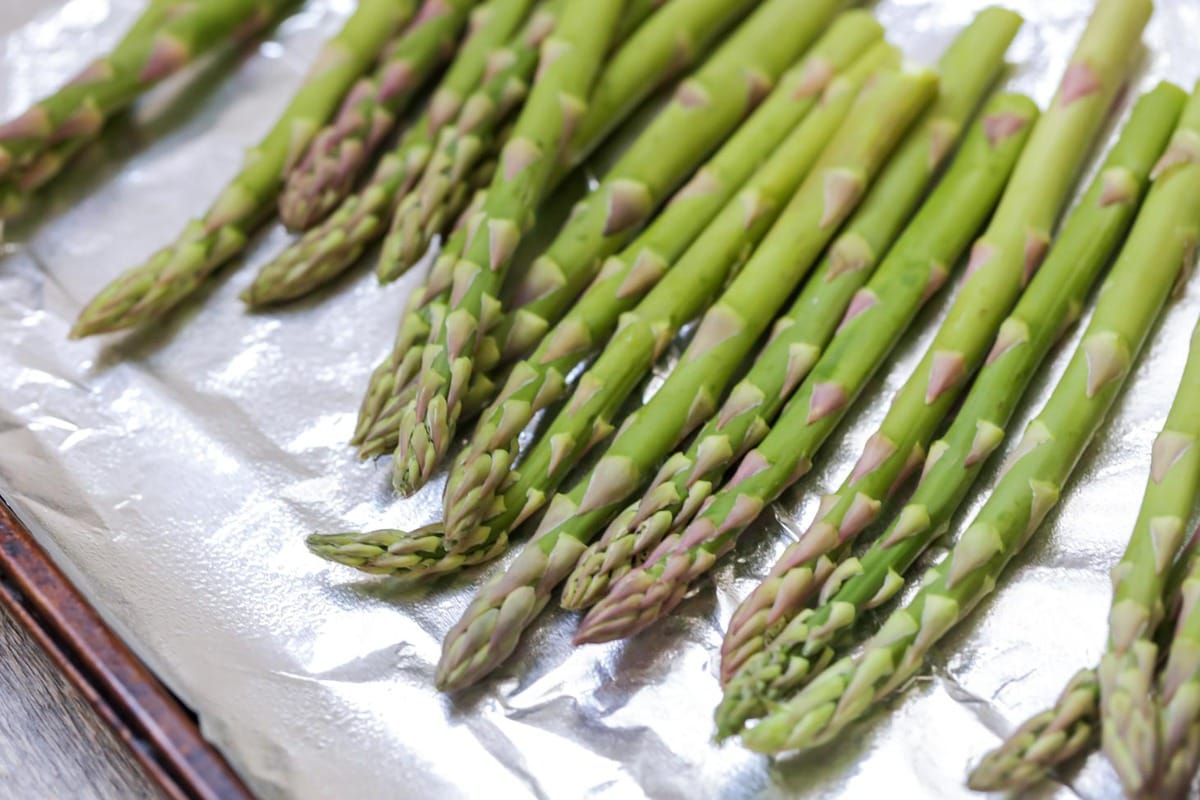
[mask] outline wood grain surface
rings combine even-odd
[[[78,798],[82,800],[158,800],[161,796],[118,738],[113,735],[74,688],[63,678],[37,644],[0,607],[0,800],[50,800],[60,798]]]

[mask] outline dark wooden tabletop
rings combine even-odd
[[[0,606],[0,797],[4,800],[50,800],[54,798],[75,798],[91,800],[137,800],[162,797],[127,750],[22,628]]]

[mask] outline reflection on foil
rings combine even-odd
[[[188,308],[160,333],[68,344],[66,330],[83,302],[123,268],[142,260],[207,203],[236,169],[243,149],[268,128],[319,43],[353,5],[347,0],[311,0],[249,58],[226,58],[158,91],[50,195],[37,228],[9,232],[15,242],[0,266],[0,490],[111,623],[201,716],[206,732],[265,797],[391,796],[602,797],[963,797],[966,768],[1016,722],[1048,703],[1076,668],[1096,661],[1104,639],[1108,577],[1133,522],[1154,435],[1165,415],[1200,302],[1197,288],[1175,304],[1058,511],[989,601],[936,651],[932,667],[900,699],[834,746],[802,758],[771,761],[710,742],[710,714],[720,692],[713,676],[721,633],[732,610],[813,510],[818,492],[838,482],[931,334],[940,309],[928,311],[813,471],[669,620],[627,644],[572,649],[575,616],[550,609],[495,679],[452,701],[431,689],[441,636],[459,616],[487,570],[424,588],[371,579],[311,558],[301,542],[307,531],[418,525],[438,516],[440,482],[404,503],[389,491],[389,463],[359,463],[346,445],[367,373],[389,346],[402,302],[419,274],[381,290],[363,269],[311,302],[271,314],[247,315],[235,297],[259,265],[287,241],[279,228],[265,232],[243,269],[224,272],[197,307]],[[116,39],[138,10],[139,0],[7,0],[0,16],[0,117],[53,88]],[[1008,0],[1030,20],[1010,54],[1016,66],[1006,83],[1047,102],[1091,5],[1087,0]],[[927,63],[987,0],[885,0],[876,6],[894,41]],[[1139,88],[1163,77],[1190,84],[1200,66],[1189,32],[1200,30],[1200,6],[1188,0],[1159,0]],[[1047,787],[1046,796],[1115,797],[1115,777],[1097,757],[1063,787]],[[1032,416],[1065,364],[1069,341],[1033,389],[1023,413]],[[960,516],[978,509],[978,494]]]

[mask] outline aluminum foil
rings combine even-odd
[[[280,228],[266,231],[241,267],[225,271],[206,294],[162,331],[70,344],[65,333],[83,303],[122,269],[141,261],[206,206],[285,103],[318,45],[349,11],[353,0],[311,0],[252,53],[226,53],[155,92],[52,191],[35,227],[12,230],[0,266],[0,491],[114,627],[200,717],[205,732],[262,797],[878,797],[966,798],[965,770],[1014,725],[1051,701],[1071,673],[1096,661],[1104,641],[1108,578],[1134,520],[1155,434],[1168,408],[1200,305],[1200,284],[1172,305],[1126,391],[1055,512],[985,605],[936,650],[930,669],[888,707],[830,747],[806,757],[774,761],[710,742],[717,648],[728,616],[813,512],[818,493],[838,484],[928,340],[946,303],[929,310],[826,449],[816,471],[788,494],[670,620],[628,643],[574,650],[569,641],[577,617],[551,608],[527,635],[514,659],[482,687],[453,699],[432,690],[440,641],[490,569],[421,590],[361,575],[310,557],[302,543],[306,531],[418,525],[437,517],[440,482],[406,502],[388,491],[389,462],[360,463],[346,444],[367,373],[389,346],[403,300],[418,274],[381,290],[363,269],[310,301],[270,314],[247,314],[236,297],[259,265],[288,241]],[[8,117],[112,44],[139,9],[140,0],[6,0],[0,6],[0,117]],[[1013,49],[1008,84],[1046,104],[1091,8],[1088,0],[1004,0],[1030,20]],[[876,7],[892,38],[916,60],[931,62],[985,0],[883,0]],[[1164,77],[1189,85],[1199,70],[1200,7],[1191,0],[1159,0],[1137,89]],[[1046,796],[1117,797],[1115,777],[1098,756]],[[1032,417],[1065,364],[1071,339],[1043,372],[1021,413]],[[961,514],[963,522],[981,505],[978,491]]]

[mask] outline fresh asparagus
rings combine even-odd
[[[1103,747],[1130,797],[1153,793],[1163,747],[1168,743],[1158,737],[1158,709],[1153,689],[1159,650],[1152,637],[1164,614],[1163,596],[1169,570],[1184,539],[1185,528],[1200,490],[1200,449],[1194,446],[1200,434],[1200,333],[1196,333],[1181,385],[1164,426],[1154,445],[1151,472],[1131,539],[1123,558],[1114,571],[1114,595],[1109,617],[1108,648],[1099,665]],[[1166,682],[1177,689],[1174,676]]]
[[[588,406],[587,412],[563,413],[524,461],[520,481],[508,488],[500,499],[504,506],[472,531],[471,564],[480,560],[477,554],[497,553],[493,542],[506,542],[508,531],[520,523],[525,505],[543,498],[564,478],[561,443],[574,438],[576,454],[587,445],[596,425],[603,429],[607,419],[643,376],[657,349],[670,337],[657,334],[660,327],[675,330],[687,319],[686,310],[663,316],[656,309],[672,310],[684,302],[696,314],[705,296],[715,292],[722,277],[735,266],[739,252],[756,240],[778,215],[779,197],[796,188],[826,140],[830,138],[854,93],[843,89],[848,81],[854,86],[867,78],[865,74],[855,78],[848,74],[834,81],[825,92],[830,101],[819,113],[812,114],[759,172],[745,193],[756,213],[747,216],[745,202],[733,199],[718,219],[685,254],[682,263],[639,305],[655,314],[628,314],[628,322],[579,385],[596,383],[608,386],[606,403],[598,391],[579,394]],[[794,202],[793,218],[813,229],[811,244],[799,236],[802,250],[795,258],[809,261],[831,231],[805,218],[822,213],[824,177],[863,163],[868,177],[877,160],[883,160],[889,136],[900,136],[901,131],[882,131],[866,124],[878,111],[901,127],[930,90],[930,76],[918,74],[881,81],[881,86],[870,95],[879,102],[859,99],[857,115],[846,121],[839,132],[858,131],[824,158],[830,165],[819,174],[809,175],[805,185],[814,210]],[[413,553],[409,534],[378,532],[366,535],[375,546],[390,536],[391,544],[377,552],[380,563],[362,559],[366,551],[351,545],[349,561],[338,557],[343,544],[354,542],[344,536],[310,538],[310,546],[327,558],[377,570],[384,564],[395,564],[397,570],[436,573],[457,568],[463,562],[444,542],[437,552],[424,547],[432,535],[427,529],[420,534],[421,556],[398,560],[394,556]],[[776,264],[764,258],[755,272],[760,283],[775,279]],[[786,252],[781,232],[774,253]],[[690,380],[704,377],[703,367],[697,367]],[[639,354],[637,365],[629,362],[634,346]],[[791,271],[802,274],[806,266],[802,263]],[[681,420],[671,420],[670,425],[679,428]],[[656,399],[656,408],[667,403]]]
[[[1195,601],[1200,595],[1200,555],[1193,539],[1191,551],[1181,564],[1184,575],[1176,595],[1179,603],[1178,620],[1170,644],[1166,662],[1158,681],[1158,715],[1161,756],[1147,797],[1185,798],[1200,765],[1200,608]],[[1191,371],[1200,348],[1200,335],[1193,333],[1187,381],[1191,383],[1190,394],[1196,391],[1195,376]],[[1189,452],[1185,456],[1193,463],[1196,457]],[[1187,145],[1195,153],[1195,139]],[[1179,467],[1175,465],[1171,467],[1172,473]]]
[[[15,217],[24,211],[32,195],[57,175],[80,149],[99,133],[103,124],[102,120],[87,136],[82,132],[62,143],[42,146],[22,164],[14,168],[6,153],[0,155],[0,221]],[[137,19],[114,48],[113,53],[120,53],[136,46],[159,31],[180,8],[184,0],[151,0],[144,12]],[[88,81],[90,75],[104,73],[112,56],[107,55],[90,64],[76,80]]]
[[[849,485],[821,510],[813,526],[779,559],[766,580],[742,604],[733,616],[722,649],[722,674],[728,678],[770,636],[767,620],[777,629],[803,607],[838,560],[837,551],[872,522],[881,508],[880,499],[908,468],[922,460],[935,431],[958,398],[967,379],[981,363],[1001,323],[1043,259],[1050,236],[1078,172],[1127,71],[1131,55],[1152,8],[1148,0],[1101,0],[1077,49],[1050,110],[1038,121],[990,226],[974,247],[963,287],[915,371],[897,393],[877,433],[870,438],[850,478]],[[767,439],[744,459],[741,473],[706,513],[707,522],[723,528],[720,512],[772,496],[782,488],[777,481],[804,467],[854,396],[859,359],[834,356],[825,370],[815,369],[808,389],[797,394]]]
[[[558,3],[544,4],[533,11],[523,25],[518,13],[525,4],[523,0],[498,0],[496,13],[470,37],[440,83],[422,116],[406,133],[395,148],[383,158],[363,191],[347,198],[333,214],[286,249],[265,270],[294,277],[281,283],[287,287],[292,279],[312,287],[343,273],[356,262],[366,248],[383,234],[397,197],[402,195],[422,176],[439,130],[457,118],[465,100],[484,77],[489,63],[504,62],[527,52],[531,75],[538,47],[555,26]],[[524,93],[523,80],[520,86],[512,86],[517,97]],[[426,326],[418,338],[422,339],[429,333]],[[258,297],[243,298],[253,303]],[[522,26],[514,36],[513,29]]]
[[[661,176],[670,170],[670,180],[660,181],[663,199],[736,127],[747,111],[746,98],[757,99],[766,75],[772,80],[795,62],[833,18],[841,1],[766,0],[677,91],[674,98],[611,170],[609,184],[591,195],[590,213],[576,215],[556,238],[550,249],[512,293],[517,304],[528,303],[501,322],[499,332],[487,338],[506,344],[508,360],[525,355],[568,307],[602,258],[637,230],[632,226],[620,235],[602,236],[610,192],[619,185],[614,179],[629,176],[635,178],[648,169]],[[426,334],[433,311],[428,305],[446,299],[454,261],[444,256],[436,260],[428,282],[409,303],[391,354],[373,376],[357,429],[360,437],[369,428],[391,430],[397,428],[401,407],[396,401],[416,372],[400,372],[404,364],[419,366],[420,358],[406,355]],[[454,254],[466,235],[451,237],[446,249]],[[571,150],[578,158],[590,149],[577,141]]]
[[[848,112],[860,87],[874,71],[888,63],[898,66],[899,52],[881,43],[839,78],[829,79],[829,59],[821,52],[805,63],[824,77],[799,94],[790,80],[727,143],[660,219],[607,267],[582,301],[546,339],[532,358],[515,366],[499,399],[486,412],[447,482],[445,518],[447,536],[475,529],[493,502],[518,477],[507,469],[517,455],[518,435],[536,412],[561,399],[567,388],[566,375],[590,353],[593,342],[607,341],[620,318],[621,330],[596,366],[602,373],[606,358],[630,375],[611,382],[614,387],[632,385],[651,368],[658,347],[639,351],[637,359],[629,359],[628,342],[650,337],[661,343],[671,340],[681,325],[704,309],[738,263],[740,253],[752,251],[800,184]],[[870,17],[855,15],[834,30],[829,41],[839,45],[852,39],[855,50],[883,33]],[[673,267],[655,244],[665,240],[668,252],[685,250],[679,238],[691,234],[700,236]],[[576,417],[571,423],[581,430],[592,423]],[[819,98],[821,107],[805,118]],[[548,436],[562,435],[557,424]],[[669,277],[656,283],[669,270]]]
[[[129,105],[148,89],[183,67],[208,49],[238,34],[241,28],[260,29],[292,0],[231,0],[179,3],[162,0],[152,4],[110,55],[95,62],[64,87],[0,127],[0,178],[28,167],[37,157],[53,147],[62,153],[95,136],[112,114]]]
[[[279,203],[280,218],[291,231],[308,230],[331,213],[352,190],[359,176],[395,125],[407,106],[429,77],[453,51],[476,0],[425,0],[413,23],[398,36],[372,75],[363,78],[350,90],[338,114],[313,139],[303,157],[290,169]],[[512,4],[527,6],[531,0]],[[483,6],[480,11],[492,11],[491,7]]]
[[[159,318],[197,290],[209,275],[243,250],[252,231],[268,216],[282,182],[289,156],[300,151],[334,110],[353,82],[364,72],[396,30],[411,14],[414,3],[391,0],[362,0],[341,31],[322,48],[309,75],[271,131],[247,156],[245,168],[224,190],[202,220],[190,222],[176,243],[154,255],[150,261],[121,275],[85,307],[71,333],[75,338],[137,326]]]
[[[1002,746],[989,754],[971,774],[968,783],[974,791],[1022,792],[1045,779],[1053,769],[1091,748],[1099,737],[1099,708],[1100,688],[1095,669],[1083,669],[1072,678],[1052,708],[1034,716],[1020,726]]]
[[[884,535],[860,558],[842,560],[839,553],[795,562],[793,591],[811,578],[798,567],[807,564],[813,574],[839,575],[826,583],[818,609],[801,612],[761,650],[770,633],[779,629],[801,603],[789,602],[778,620],[765,611],[751,629],[764,632],[746,641],[745,650],[756,655],[731,654],[725,661],[740,668],[729,683],[718,718],[722,734],[737,728],[748,718],[765,712],[765,704],[794,691],[830,659],[862,612],[885,602],[903,588],[903,576],[924,550],[944,531],[992,452],[997,448],[1026,387],[1061,333],[1077,316],[1099,274],[1123,240],[1150,179],[1150,173],[1171,136],[1186,100],[1186,93],[1166,83],[1140,100],[1126,127],[1095,180],[1065,226],[1061,237],[998,335],[987,364],[982,369],[947,434],[930,448],[931,455],[919,487]],[[881,499],[888,487],[861,482],[853,490],[867,498]]]
[[[1021,24],[1019,15],[992,8],[980,14],[945,53],[938,68],[943,77],[939,101],[907,139],[829,253],[817,274],[775,326],[776,332],[745,378],[734,388],[722,409],[695,438],[689,450],[671,455],[641,501],[623,511],[587,551],[564,588],[562,604],[569,609],[591,606],[638,560],[644,559],[672,528],[686,523],[705,499],[726,465],[756,443],[822,352],[858,289],[866,282],[907,221],[1001,67],[1005,51]],[[959,214],[960,202],[986,215],[1000,192],[1023,138],[1000,153],[1001,170],[987,170],[994,157],[981,132],[971,151],[974,159],[963,161],[956,172],[956,185],[978,200],[974,204],[957,196],[949,205]],[[976,191],[980,174],[990,178],[990,193]],[[923,277],[910,279],[923,285],[928,260],[914,262]],[[932,259],[940,264],[954,261],[943,255]],[[937,234],[931,240],[946,244],[952,241]],[[971,230],[966,213],[960,227]]]
[[[881,300],[864,314],[851,307],[842,328],[797,391],[796,400],[816,409],[820,396],[813,393],[822,378],[836,371],[853,378],[846,381],[848,396],[857,395],[925,302],[947,278],[943,264],[956,262],[993,206],[1024,142],[1037,108],[1024,96],[1002,96],[978,129],[967,160],[921,218],[866,291]],[[763,507],[808,469],[814,454],[839,420],[837,416],[821,427],[796,427],[787,412],[757,450],[775,456],[771,442],[785,434],[797,443],[796,460],[748,463],[764,467],[748,475],[745,466],[681,532],[671,534],[647,557],[645,565],[623,577],[583,620],[575,638],[577,643],[608,641],[634,634],[677,607],[691,585],[729,551]],[[1003,115],[1021,120],[1021,125],[1001,126],[1013,135],[989,141],[988,126]],[[861,365],[852,372],[841,366],[850,357]],[[980,173],[991,179],[980,192]],[[973,212],[961,218],[964,201]],[[951,197],[959,204],[942,205]]]
[[[589,110],[572,141],[586,143],[606,139],[618,121],[624,118],[644,98],[644,94],[630,95],[624,87],[640,80],[646,87],[654,84],[644,76],[666,75],[684,68],[708,48],[733,20],[754,4],[745,0],[676,0],[653,16],[633,34],[627,46],[619,49],[589,101]],[[431,223],[450,189],[487,149],[481,144],[480,125],[466,131],[461,124],[459,131],[445,138],[445,152],[435,156],[412,202],[400,205],[387,243],[403,260],[382,259],[381,264],[415,263],[438,231]],[[564,152],[565,164],[575,164],[581,160],[576,153]]]
[[[1008,564],[1033,535],[1056,503],[1079,458],[1107,415],[1170,292],[1190,264],[1200,235],[1200,157],[1194,144],[1200,133],[1200,86],[1184,114],[1176,139],[1157,168],[1158,178],[1099,297],[1096,310],[1064,374],[1042,410],[1008,458],[1002,475],[985,505],[942,563],[928,571],[915,598],[889,616],[859,654],[832,665],[792,699],[777,705],[758,725],[742,734],[743,742],[758,752],[804,749],[829,740],[919,671],[925,653],[992,591]]]
[[[734,76],[728,76],[729,47],[743,47],[749,34],[758,34],[763,20],[775,21],[781,10],[794,12],[798,0],[770,0],[713,59],[723,70],[701,69],[700,79],[712,77],[714,70],[731,79],[721,84],[719,93],[698,82],[685,82],[673,103],[608,174],[600,189],[588,196],[547,252],[531,265],[530,274],[540,286],[555,285],[559,276],[578,270],[591,274],[599,261],[629,239],[673,188],[767,91],[778,76],[817,36],[810,22],[818,18],[827,23],[841,0],[807,1],[805,15],[787,26],[788,36],[783,36],[778,25],[750,58],[740,59]],[[440,334],[433,332],[416,397],[402,414],[393,481],[402,493],[409,493],[426,482],[448,447],[461,410],[456,397],[474,369],[473,348],[479,339],[477,297],[487,297],[492,306],[484,327],[488,333],[500,318],[498,295],[504,269],[490,269],[467,289],[465,314],[452,309],[447,315],[447,328],[452,319],[467,329],[452,365]],[[677,147],[681,136],[708,144],[703,150]],[[520,229],[510,229],[509,244],[515,247]],[[465,258],[457,261],[455,283],[461,264],[475,263]],[[473,243],[475,249],[482,247],[481,240]]]
[[[551,591],[567,576],[588,540],[606,523],[680,439],[715,410],[715,401],[772,317],[862,197],[889,154],[936,91],[936,77],[928,69],[883,75],[866,90],[821,160],[725,293],[703,318],[687,351],[653,399],[629,417],[600,462],[567,493],[555,496],[533,540],[506,573],[497,575],[480,593],[446,639],[437,674],[439,686],[454,690],[474,683],[507,658],[523,630],[547,602]],[[523,516],[540,504],[541,490],[535,486],[516,513]],[[506,527],[478,540],[478,548],[489,549]],[[639,349],[657,346],[652,342],[635,342]]]

